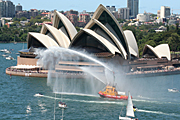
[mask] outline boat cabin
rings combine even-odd
[[[111,86],[107,85],[103,90],[102,93],[105,94],[116,96],[118,95],[118,93],[115,87],[116,86]]]

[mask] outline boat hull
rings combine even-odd
[[[99,97],[106,98],[110,98],[114,99],[127,100],[128,98],[128,96],[122,95],[115,96],[111,95],[104,94],[101,92],[97,93],[101,96]]]
[[[169,92],[180,92],[176,89],[168,89]]]
[[[67,108],[67,105],[63,104],[59,104],[59,107],[62,108]]]

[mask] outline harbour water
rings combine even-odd
[[[11,77],[5,73],[5,69],[10,66],[16,65],[17,61],[15,60],[7,60],[1,55],[4,54],[0,52],[0,91],[0,119],[30,119],[43,120],[41,119],[49,120],[54,119],[54,112],[55,94],[51,91],[53,91],[47,84],[47,79],[45,78],[21,77],[19,76],[13,76]],[[140,120],[152,119],[155,120],[166,120],[164,119],[176,120],[180,119],[180,93],[176,93],[168,92],[168,88],[176,88],[180,90],[180,75],[168,75],[166,76],[156,76],[136,78],[117,78],[122,80],[117,84],[119,88],[124,89],[122,90],[130,91],[133,98],[133,103],[139,110],[135,112],[135,116]],[[63,93],[63,102],[67,102],[68,108],[64,110],[64,120],[74,120],[78,119],[83,120],[117,120],[121,112],[121,116],[125,116],[126,108],[127,101],[106,99],[101,98],[96,94],[86,94],[82,93]],[[7,44],[0,44],[0,49],[14,49],[10,55],[16,59],[18,50],[22,49],[23,43],[17,43],[16,45],[9,43]],[[56,119],[61,119],[62,113],[60,108],[58,108],[58,102],[61,101],[61,93],[56,94]],[[42,97],[35,97],[34,94],[41,93],[45,95]],[[84,81],[82,78],[77,81]]]

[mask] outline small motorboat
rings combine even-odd
[[[128,98],[127,94],[126,96],[124,92],[118,92],[115,87],[116,86],[112,86],[108,85],[102,90],[104,91],[100,91],[97,93],[101,96],[99,97],[106,98],[111,98],[116,99],[127,100]]]
[[[11,53],[11,52],[7,50],[7,51],[4,52],[6,53]]]
[[[6,57],[9,55],[4,54],[1,56]]]
[[[6,57],[7,60],[14,60],[14,58],[10,56]]]
[[[58,104],[60,108],[67,108],[67,107],[66,103],[60,102],[58,103],[60,104]]]
[[[9,51],[7,49],[4,49],[0,50],[0,52],[4,52]]]
[[[45,96],[41,93],[38,93],[33,96],[40,97]]]
[[[169,92],[179,92],[179,90],[175,88],[171,89],[168,89]]]

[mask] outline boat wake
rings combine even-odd
[[[115,104],[124,105],[124,102],[122,101],[93,101],[83,100],[71,99],[67,99],[63,98],[64,101],[71,101],[78,102],[87,103],[91,103],[104,104]],[[43,95],[44,96],[38,96],[41,97],[53,99],[58,99],[61,100],[61,98],[56,98],[58,97],[55,98],[55,97]]]
[[[160,111],[151,111],[138,109],[137,112],[140,112],[151,113],[164,115],[173,116],[180,117],[180,115],[179,114],[169,113],[164,113]]]
[[[70,95],[82,96],[95,97],[100,97],[98,95],[86,94],[78,93],[74,93],[62,92],[54,92],[57,94]]]
[[[156,99],[154,98],[144,97],[140,95],[139,95],[136,97],[143,99]]]
[[[143,99],[132,99],[132,101],[141,102],[156,103],[159,104],[164,104],[162,102],[158,101],[154,101]]]
[[[148,103],[161,104],[180,104],[179,101],[173,101],[175,102],[171,101],[159,101],[161,100],[157,101],[144,99],[132,99],[133,101],[140,102]]]

